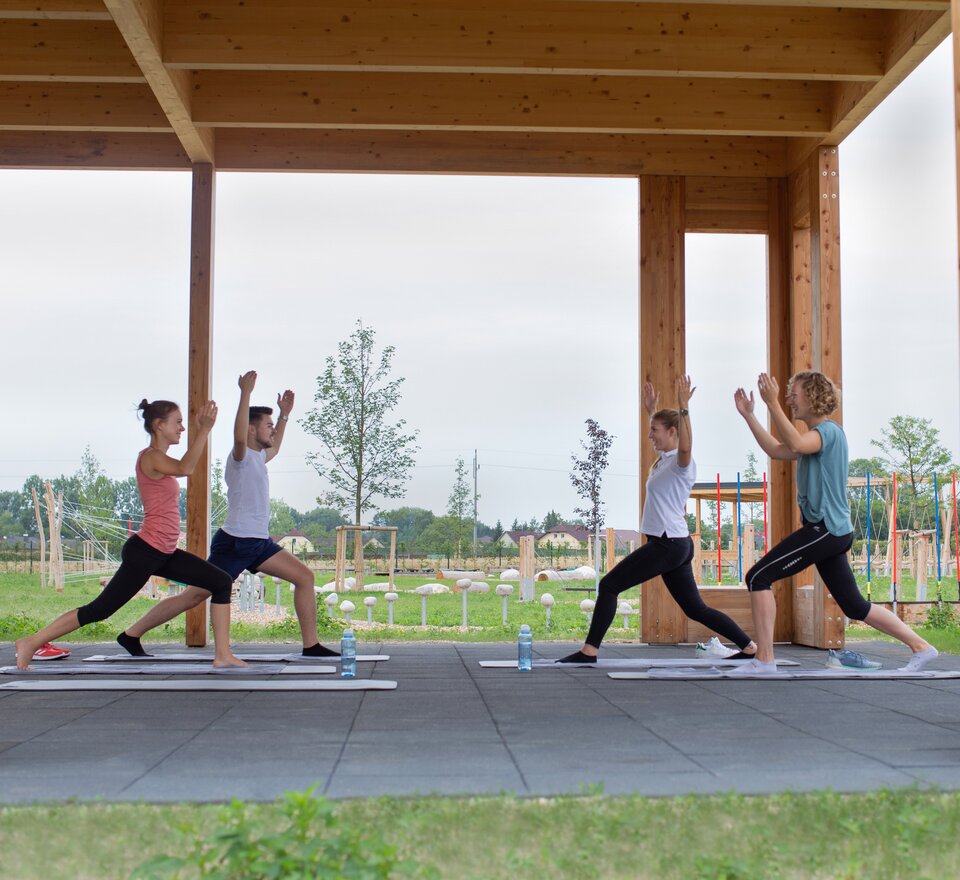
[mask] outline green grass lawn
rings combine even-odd
[[[592,582],[551,583],[549,589],[556,599],[547,628],[545,610],[538,602],[522,603],[518,600],[519,586],[515,584],[515,595],[508,599],[508,626],[501,625],[502,599],[493,593],[494,581],[488,594],[468,593],[468,630],[462,630],[462,593],[439,594],[427,598],[427,629],[421,629],[421,597],[407,591],[426,583],[436,582],[434,578],[402,576],[395,579],[399,597],[394,606],[394,628],[387,628],[388,608],[382,593],[346,592],[340,598],[349,598],[357,607],[351,618],[360,624],[358,638],[404,640],[508,641],[514,639],[522,622],[530,625],[535,639],[582,640],[587,632],[587,621],[578,604],[593,593],[564,591],[567,586],[592,586]],[[90,601],[101,591],[97,578],[69,581],[62,593],[40,588],[38,575],[0,573],[0,640],[9,640],[38,629],[63,612]],[[235,620],[231,627],[234,641],[298,641],[300,631],[293,613],[293,596],[288,587],[281,589],[281,603],[288,613],[285,620],[262,626]],[[154,600],[137,597],[108,620],[86,626],[68,638],[72,641],[109,641],[154,606]],[[346,622],[338,608],[330,621],[321,593],[318,597],[318,618],[321,640],[338,640]],[[184,620],[182,616],[149,634],[145,641],[184,641]],[[623,617],[618,615],[608,638],[637,638],[638,617],[630,617],[631,628],[623,628]],[[362,600],[368,595],[377,596],[373,622],[383,626],[368,633],[362,627],[368,617]],[[276,592],[271,578],[266,578],[266,610],[274,608]],[[622,596],[637,603],[639,592],[635,588]],[[544,591],[545,584],[538,584],[538,598]]]
[[[752,797],[729,795],[653,799],[640,797],[478,798],[357,799],[334,804],[335,818],[346,827],[369,830],[371,850],[383,843],[397,847],[399,857],[419,876],[470,878],[663,878],[667,880],[763,880],[952,878],[960,861],[960,794],[907,791],[846,795],[829,792]],[[76,880],[124,878],[146,860],[162,854],[185,853],[196,833],[206,837],[222,823],[221,808],[207,805],[67,804],[50,806],[0,808],[0,875],[27,880],[66,877]],[[278,804],[250,804],[246,809],[255,835],[281,830]],[[191,827],[186,838],[179,829]]]

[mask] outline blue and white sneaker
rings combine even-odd
[[[882,668],[882,664],[868,659],[863,654],[847,649],[840,651],[829,649],[826,664],[826,668],[848,668],[864,670],[872,670]]]

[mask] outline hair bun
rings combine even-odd
[[[149,405],[148,400],[144,397],[138,405],[138,410],[145,410]]]

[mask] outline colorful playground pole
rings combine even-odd
[[[941,579],[941,558],[940,535],[939,502],[938,476],[934,472],[935,510],[935,532],[936,550],[937,572],[937,591],[938,605],[942,605],[943,599]]]
[[[767,543],[767,534],[768,530],[767,519],[767,474],[765,471],[763,474],[763,553],[766,554],[768,548]]]
[[[867,475],[867,529],[866,533],[867,565],[866,597],[868,602],[872,601],[871,596],[871,532],[872,528],[871,511],[871,476],[869,472]]]
[[[897,578],[897,504],[898,500],[897,495],[897,474],[893,473],[893,480],[892,529],[893,554],[891,588],[891,597],[893,612],[896,613],[897,609],[897,596],[896,592]]]
[[[742,562],[742,541],[740,511],[741,497],[741,487],[740,472],[737,472],[737,538],[738,560],[738,583],[742,585],[743,581]]]
[[[718,472],[717,477],[717,563],[718,567],[717,571],[718,585],[722,585],[722,551],[721,528],[721,496],[720,475]]]
[[[956,477],[956,472],[952,476],[952,493],[955,534],[955,553],[954,557],[955,563],[955,572],[958,584],[958,599],[960,599],[960,522],[958,522],[957,488]]]

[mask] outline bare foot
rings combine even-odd
[[[247,667],[250,665],[231,653],[222,657],[215,657],[213,661],[213,668],[243,667]]]
[[[25,670],[29,668],[30,661],[32,660],[35,650],[31,643],[30,639],[25,637],[15,641],[16,659],[16,665],[18,669]]]

